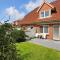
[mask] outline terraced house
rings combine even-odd
[[[39,6],[25,16],[22,20],[18,20],[13,23],[18,26],[25,27],[25,29],[30,28],[30,26],[32,30],[33,29],[35,30],[33,32],[37,34],[38,32],[38,35],[42,35],[45,34],[45,36],[47,39],[56,40],[60,40],[60,0],[55,0],[57,1],[54,1],[50,3],[49,3],[45,1]]]

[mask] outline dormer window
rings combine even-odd
[[[41,11],[40,16],[43,17],[44,17],[44,11]]]
[[[40,18],[46,18],[51,16],[51,9],[50,9],[46,11],[41,11],[40,14]]]
[[[48,17],[49,15],[49,10],[47,11],[45,11],[45,17]]]

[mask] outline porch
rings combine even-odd
[[[51,20],[47,21],[43,20],[43,21],[33,23],[33,24],[40,25],[37,29],[36,27],[36,32],[39,34],[36,34],[41,36],[41,34],[42,32],[42,36],[46,36],[44,38],[50,39],[53,40],[60,40],[60,21],[58,20]],[[39,28],[41,29],[38,29]],[[39,30],[39,31],[38,32],[38,30]]]
[[[39,33],[37,28],[36,30],[36,32],[35,36],[38,37],[46,39],[59,40],[60,40],[60,25],[40,25],[39,29],[40,27],[40,31]]]

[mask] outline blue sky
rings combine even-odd
[[[40,4],[41,4],[43,0],[0,0],[0,20],[1,22],[5,21],[10,17],[8,16],[12,17],[10,19],[11,22],[18,19],[21,19],[28,13],[38,6],[40,6]],[[46,0],[49,2],[54,1],[52,0]]]

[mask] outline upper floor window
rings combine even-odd
[[[50,16],[51,16],[51,9],[50,9],[46,11],[41,11],[40,14],[40,18],[46,18]]]
[[[41,12],[41,17],[44,17],[44,11]]]
[[[49,10],[47,11],[45,11],[45,17],[49,16]]]

